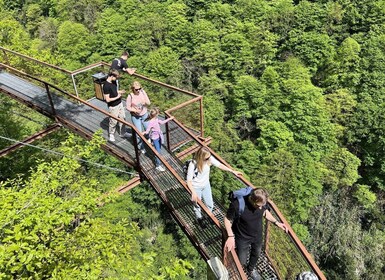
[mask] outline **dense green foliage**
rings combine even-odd
[[[212,147],[227,160],[243,171],[254,184],[266,187],[297,233],[311,251],[329,279],[384,279],[385,257],[381,253],[385,244],[384,221],[385,159],[385,48],[385,0],[322,0],[314,1],[264,0],[204,1],[189,0],[175,1],[142,1],[130,0],[108,1],[67,0],[55,1],[13,1],[1,0],[0,45],[66,68],[73,69],[101,60],[109,61],[126,48],[130,53],[129,64],[148,76],[199,92],[205,96],[205,123],[206,134],[214,137]],[[235,186],[222,172],[215,172],[213,178],[214,193],[225,201],[224,195]],[[7,119],[7,112],[2,110],[0,120],[6,122],[8,127],[19,125]],[[152,100],[162,106],[164,98],[153,96]]]

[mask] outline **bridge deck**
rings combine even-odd
[[[197,225],[190,199],[190,195],[169,169],[161,173],[155,170],[154,155],[150,149],[146,147],[146,154],[139,154],[139,159],[136,159],[132,138],[122,138],[116,133],[116,142],[107,142],[104,148],[132,166],[139,166],[140,170],[157,192],[160,197],[169,208],[170,212],[201,254],[207,260],[212,257],[222,257],[222,230],[214,222],[204,229]],[[45,89],[17,76],[3,71],[0,75],[0,90],[5,93],[48,116],[56,119],[74,132],[88,138],[98,130],[102,129],[104,138],[108,139],[108,116],[84,104],[79,104],[62,95],[51,92],[56,115],[54,115]],[[183,179],[182,163],[163,145],[162,156]],[[260,259],[259,267],[265,279],[278,279],[265,254]],[[223,225],[225,211],[216,200],[214,214],[219,222]],[[100,100],[94,99],[88,102],[103,110],[107,110],[106,104]],[[231,265],[228,269],[230,274],[230,279],[241,279],[238,271]],[[177,125],[170,121],[170,129],[175,129]],[[126,120],[130,121],[129,115],[126,111]]]

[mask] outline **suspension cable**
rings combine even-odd
[[[0,138],[6,140],[37,149],[47,152],[57,155],[73,159],[81,162],[86,163],[99,167],[107,169],[114,171],[131,175],[136,175],[136,173],[130,172],[125,171],[117,168],[112,167],[98,163],[93,162],[89,161],[79,158],[66,155],[62,153],[45,148],[40,147],[30,144],[22,142],[21,142],[17,140],[2,136],[0,136]]]

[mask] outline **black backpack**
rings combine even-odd
[[[190,163],[193,163],[194,165],[194,172],[193,179],[197,177],[198,173],[197,164],[196,166],[196,161],[194,159],[190,159],[186,161],[183,166],[184,179],[187,180],[187,174]]]

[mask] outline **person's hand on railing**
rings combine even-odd
[[[235,170],[230,171],[234,174],[234,175],[240,177],[238,176],[243,176],[243,173],[239,171]]]
[[[225,248],[229,251],[233,250],[235,247],[235,238],[233,234],[232,236],[228,236],[228,237],[225,243]]]
[[[191,201],[195,203],[199,202],[198,201],[198,197],[195,191],[192,191],[191,196]]]
[[[288,228],[284,223],[276,222],[276,224],[275,222],[276,226],[280,228],[287,233],[288,233]]]
[[[126,72],[130,75],[132,75],[136,70],[136,68],[129,68],[125,70],[127,71]]]

